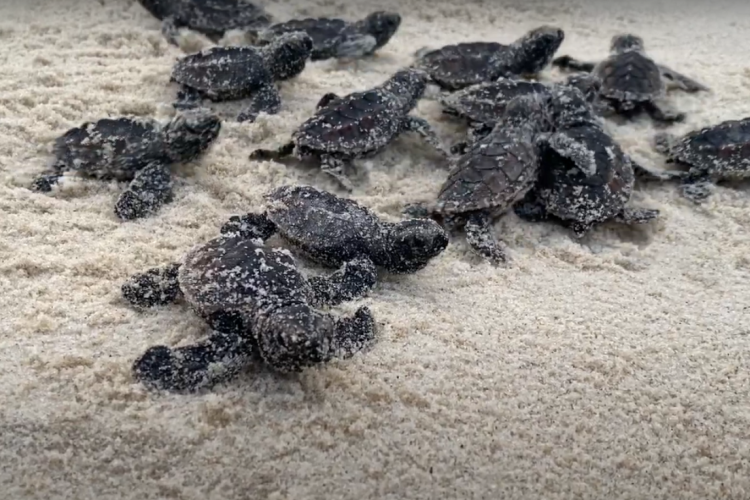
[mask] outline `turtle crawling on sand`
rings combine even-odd
[[[502,77],[496,81],[477,84],[457,91],[441,95],[438,100],[443,105],[443,113],[463,118],[467,120],[469,127],[468,140],[454,145],[452,149],[452,153],[462,153],[469,144],[488,134],[503,116],[505,108],[510,101],[517,96],[533,94],[550,95],[553,90],[561,86],[570,86],[580,90],[587,101],[592,102],[599,88],[598,80],[588,75],[573,75],[564,83],[557,83],[549,85],[538,82],[514,79]]]
[[[162,21],[162,33],[170,44],[177,45],[178,30],[183,27],[199,32],[209,37],[212,41],[216,42],[223,37],[226,31],[236,29],[249,30],[267,26],[272,22],[271,16],[261,7],[244,0],[139,0],[139,3],[158,19]]]
[[[684,196],[697,204],[709,197],[716,182],[723,180],[738,180],[750,178],[750,117],[739,120],[728,120],[714,125],[690,132],[680,137],[665,133],[657,134],[654,139],[655,148],[667,157],[667,163],[674,163],[687,168],[681,171],[667,170],[655,171],[639,167],[635,173],[642,178],[663,180],[681,180],[681,191]]]
[[[663,65],[659,65],[645,53],[644,42],[641,37],[631,34],[621,34],[613,37],[611,41],[611,55],[606,59],[598,63],[582,62],[565,55],[555,59],[552,64],[563,69],[590,72],[601,81],[601,85],[597,105],[603,114],[620,114],[626,116],[631,116],[644,109],[653,120],[665,124],[683,121],[685,114],[666,109],[661,103],[666,96],[667,84],[691,93],[708,90],[707,87]]]
[[[193,391],[226,381],[238,374],[241,369],[258,358],[279,372],[299,372],[308,367],[325,363],[337,357],[346,359],[374,343],[374,319],[368,307],[360,307],[352,317],[339,318],[318,311],[314,307],[338,304],[364,295],[374,283],[374,270],[370,261],[351,261],[331,276],[306,279],[298,270],[295,261],[288,251],[263,245],[259,240],[245,238],[230,232],[191,249],[181,262],[133,276],[121,288],[127,301],[138,306],[163,304],[183,298],[211,327],[213,332],[206,340],[192,345],[175,348],[159,345],[151,347],[133,363],[132,370],[135,378],[150,388],[181,392]],[[155,291],[159,292],[161,301],[153,301]]]
[[[247,238],[257,238],[264,241],[276,233],[306,257],[318,263],[331,267],[338,267],[355,259],[364,260],[394,273],[413,273],[423,268],[448,246],[448,238],[443,229],[433,220],[416,219],[390,223],[382,221],[367,208],[352,200],[339,197],[325,191],[309,186],[288,186],[278,187],[265,196],[270,205],[265,212],[232,217],[221,229],[221,233],[237,233]]]
[[[540,164],[542,149],[552,129],[548,97],[542,94],[529,94],[516,97],[507,104],[502,120],[487,136],[470,145],[466,153],[458,158],[448,178],[441,188],[436,201],[433,205],[415,204],[405,207],[404,213],[413,216],[442,217],[448,227],[464,227],[468,243],[477,252],[495,264],[507,260],[506,252],[501,248],[491,232],[493,219],[503,214],[526,195],[535,183]]]
[[[382,84],[370,90],[355,92],[343,97],[330,93],[323,96],[314,115],[300,126],[292,135],[292,141],[275,150],[258,149],[251,153],[250,159],[257,160],[279,159],[294,154],[299,160],[308,157],[316,157],[320,159],[322,170],[335,178],[346,190],[351,191],[354,187],[345,174],[345,167],[355,159],[375,155],[402,133],[409,131],[418,133],[427,142],[445,156],[448,156],[439,139],[427,121],[409,114],[414,109],[426,88],[427,76],[422,70],[406,69],[397,72]]]
[[[174,105],[177,109],[187,109],[198,106],[203,97],[215,102],[250,98],[251,102],[238,116],[238,121],[254,121],[260,113],[275,114],[279,112],[281,105],[281,99],[275,82],[288,80],[297,76],[304,70],[312,49],[312,39],[304,33],[283,34],[265,47],[214,47],[182,58],[174,65],[171,80],[183,86]]]
[[[479,83],[494,81],[501,77],[522,77],[527,78],[535,76],[548,66],[564,39],[564,30],[551,26],[540,26],[509,45],[492,42],[468,42],[445,46],[432,50],[424,48],[417,51],[414,66],[427,72],[433,82],[445,90],[454,91]]]
[[[308,18],[283,22],[268,27],[251,36],[254,42],[261,45],[269,43],[276,39],[280,35],[293,32],[305,32],[313,39],[313,49],[311,55],[311,60],[316,61],[334,58],[359,58],[373,53],[387,44],[398,29],[401,22],[401,17],[397,12],[377,11],[370,14],[363,19],[355,22],[351,22],[336,18]]]
[[[193,161],[206,151],[220,133],[221,121],[217,116],[203,109],[196,109],[177,114],[170,122],[163,124],[151,119],[121,117],[88,122],[70,130],[55,140],[54,149],[55,160],[51,168],[52,172],[41,176],[33,181],[32,190],[49,193],[65,172],[75,172],[83,177],[105,180],[130,181],[128,189],[120,196],[115,205],[115,212],[118,217],[126,220],[140,218],[157,211],[162,206],[172,200],[171,164]]]

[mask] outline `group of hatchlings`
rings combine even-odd
[[[328,93],[320,99],[314,115],[299,126],[288,143],[275,150],[255,150],[250,158],[260,161],[290,156],[319,158],[321,168],[348,192],[353,188],[344,170],[353,160],[377,154],[403,132],[416,132],[453,166],[434,202],[407,205],[401,223],[385,222],[359,203],[310,186],[280,186],[267,194],[267,210],[229,218],[219,236],[190,250],[182,261],[134,275],[121,287],[124,298],[136,307],[151,307],[184,300],[209,324],[213,334],[198,344],[182,347],[151,346],[133,365],[134,376],[149,387],[188,392],[230,379],[251,361],[260,359],[278,371],[293,372],[337,358],[347,358],[371,345],[375,337],[374,319],[368,307],[360,307],[352,317],[336,317],[315,309],[364,297],[376,283],[378,268],[394,273],[415,273],[448,247],[450,230],[462,228],[472,249],[493,262],[506,261],[506,253],[491,232],[493,220],[512,208],[524,220],[560,222],[579,236],[601,222],[644,223],[658,217],[659,211],[628,206],[635,179],[680,180],[682,194],[698,203],[708,196],[716,180],[746,177],[750,171],[750,119],[723,122],[676,139],[659,132],[654,142],[671,160],[687,167],[679,171],[653,170],[636,164],[604,129],[602,119],[615,114],[628,117],[642,111],[664,126],[685,118],[663,104],[669,86],[689,92],[708,91],[705,86],[654,61],[645,54],[643,40],[632,33],[613,37],[610,57],[596,64],[555,55],[564,38],[562,29],[543,25],[508,45],[492,42],[472,42],[416,51],[414,63],[373,88],[343,96]],[[261,113],[276,114],[283,108],[275,82],[292,79],[303,71],[308,60],[355,59],[372,55],[389,41],[401,23],[399,14],[379,11],[357,22],[326,18],[310,18],[274,23],[264,9],[241,0],[139,0],[144,7],[161,20],[165,37],[174,45],[179,28],[195,30],[217,42],[228,30],[243,29],[250,43],[242,46],[217,46],[179,59],[171,77],[181,88],[174,103],[178,115],[167,123],[131,118],[104,119],[72,129],[56,140],[51,171],[33,181],[33,189],[48,192],[67,171],[102,180],[130,181],[116,203],[115,214],[128,221],[153,214],[172,199],[171,164],[195,160],[216,140],[222,121],[201,102],[248,99],[237,120],[252,121]],[[446,149],[426,120],[410,115],[430,83],[443,90],[438,99],[446,113],[467,121],[467,139]],[[304,278],[288,250],[265,244],[275,234],[306,258],[337,271],[326,277]],[[550,64],[573,72],[566,81],[543,85],[534,78]]]

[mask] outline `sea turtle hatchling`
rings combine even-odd
[[[266,46],[260,47],[219,46],[185,56],[176,63],[172,71],[171,80],[180,84],[182,88],[174,105],[178,110],[198,106],[203,97],[216,102],[251,98],[251,103],[238,114],[238,121],[254,121],[260,113],[275,114],[279,112],[281,105],[281,99],[275,82],[288,80],[297,76],[303,71],[312,49],[312,39],[304,33],[291,33],[282,35]]]
[[[552,61],[552,65],[563,69],[590,72],[601,81],[601,85],[597,104],[602,114],[620,114],[624,116],[631,116],[644,109],[655,121],[666,124],[683,121],[685,117],[684,113],[676,112],[665,108],[661,103],[666,96],[668,81],[671,87],[676,87],[688,92],[709,91],[707,87],[665,66],[658,64],[645,53],[644,41],[641,37],[631,34],[619,34],[611,39],[610,56],[599,63],[583,62],[566,55],[559,57]]]
[[[434,204],[415,203],[404,208],[403,213],[412,216],[441,217],[450,228],[463,226],[469,245],[478,253],[494,263],[506,261],[508,257],[491,233],[493,219],[503,214],[526,195],[536,181],[542,147],[552,129],[552,124],[550,119],[548,98],[542,94],[529,94],[516,97],[507,104],[502,122],[497,124],[489,135],[470,145],[466,153],[456,159],[455,164],[448,178],[441,188]]]
[[[353,186],[345,173],[345,168],[352,160],[377,154],[403,132],[411,131],[417,133],[444,156],[448,155],[436,134],[426,120],[408,114],[414,109],[426,88],[427,75],[421,70],[405,69],[397,72],[382,84],[369,90],[356,92],[340,97],[331,93],[324,95],[318,105],[316,113],[299,127],[292,135],[292,141],[275,150],[258,149],[251,153],[250,160],[277,160],[292,154],[299,159],[307,157],[316,157],[320,159],[322,170],[333,177],[348,191],[353,191]]]
[[[282,34],[301,31],[306,33],[313,39],[312,61],[317,61],[334,58],[350,58],[355,59],[372,54],[387,44],[399,28],[401,21],[401,17],[398,13],[385,11],[377,11],[356,22],[352,22],[337,18],[309,18],[287,21],[269,26],[250,36],[254,43],[261,45],[269,43]]]
[[[564,39],[563,29],[551,26],[539,26],[509,45],[493,42],[468,42],[444,46],[433,50],[425,48],[418,50],[415,54],[417,58],[413,66],[423,69],[430,75],[431,81],[445,90],[454,91],[479,83],[494,81],[501,77],[522,77],[527,78],[535,76],[548,66]]]
[[[331,276],[306,279],[287,250],[265,246],[258,240],[243,238],[235,233],[222,235],[191,249],[180,262],[134,275],[122,285],[123,297],[137,307],[163,305],[183,299],[211,326],[213,332],[207,339],[192,345],[174,348],[158,345],[150,347],[131,365],[134,377],[149,388],[180,392],[189,392],[227,381],[258,357],[276,371],[291,373],[338,358],[347,358],[373,344],[375,335],[373,315],[366,306],[360,307],[353,316],[340,318],[318,311],[315,307],[334,305],[365,295],[373,283],[374,271],[369,262],[352,261]]]
[[[174,45],[178,45],[177,40],[180,28],[185,27],[208,36],[212,41],[217,42],[223,37],[226,31],[237,29],[250,30],[270,25],[272,18],[263,8],[243,0],[139,0],[140,4],[154,16],[162,22],[162,32],[168,42]]]
[[[659,216],[659,210],[628,207],[635,180],[633,164],[629,157],[603,128],[588,122],[556,131],[544,148],[538,177],[533,189],[529,191],[523,201],[515,205],[514,210],[522,219],[536,222],[550,220],[555,220],[570,228],[578,238],[582,237],[595,225],[609,220],[625,224],[640,224],[650,222]]]
[[[566,82],[554,83],[550,85],[539,82],[515,79],[502,77],[495,81],[476,84],[454,92],[446,92],[437,99],[443,107],[443,113],[465,119],[469,124],[468,140],[459,142],[452,147],[452,153],[462,153],[469,144],[488,134],[503,116],[506,105],[514,98],[521,95],[536,94],[548,95],[556,88],[562,86],[573,87],[581,91],[584,98],[589,102],[593,101],[600,85],[598,80],[590,75],[582,74],[576,74],[569,77]]]
[[[170,164],[193,161],[206,151],[220,133],[221,121],[217,116],[204,109],[195,109],[177,114],[172,120],[164,124],[152,119],[123,117],[101,119],[95,122],[87,122],[68,131],[56,139],[53,150],[55,158],[50,172],[35,179],[31,187],[34,191],[49,192],[65,172],[74,172],[84,177],[106,180],[131,181],[128,189],[121,194],[115,205],[115,214],[125,220],[140,218],[155,212],[162,206],[173,199]]]
[[[441,226],[432,220],[414,219],[393,223],[382,221],[367,208],[351,199],[342,198],[311,186],[295,186],[287,185],[276,188],[266,195],[268,206],[265,212],[234,216],[221,228],[222,233],[235,233],[265,241],[275,233],[310,260],[329,267],[339,267],[354,259],[363,259],[392,273],[413,273],[423,268],[448,246],[448,238]]]
[[[723,180],[734,181],[750,178],[750,117],[737,120],[729,120],[693,131],[678,137],[664,132],[654,136],[654,145],[656,150],[667,156],[667,163],[674,163],[685,168],[685,170],[649,170],[643,167],[636,168],[636,173],[640,178],[663,180],[681,180],[681,193],[687,198],[696,203],[700,203],[710,196],[716,183]]]

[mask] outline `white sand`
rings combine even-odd
[[[283,377],[259,368],[214,391],[198,396],[152,395],[131,380],[130,362],[153,343],[185,344],[206,333],[206,327],[182,305],[139,314],[120,300],[119,285],[129,274],[179,258],[192,244],[211,238],[229,215],[258,208],[264,191],[282,183],[306,182],[330,189],[334,184],[310,167],[250,163],[246,156],[254,147],[278,145],[308,115],[323,92],[348,92],[377,84],[410,59],[420,46],[475,39],[510,41],[536,25],[555,22],[568,32],[560,52],[588,59],[604,58],[611,35],[628,29],[643,36],[653,57],[713,87],[713,94],[692,96],[674,92],[672,103],[690,115],[675,133],[750,114],[750,68],[747,61],[750,9],[738,2],[720,1],[639,7],[632,3],[544,0],[500,8],[495,2],[387,1],[377,6],[401,9],[403,28],[377,59],[361,62],[358,72],[329,63],[311,64],[297,80],[283,85],[284,112],[249,126],[231,122],[241,104],[217,106],[228,120],[212,152],[180,176],[175,201],[154,217],[132,223],[117,222],[111,210],[122,186],[72,180],[53,196],[31,193],[26,184],[44,167],[53,138],[84,121],[130,113],[168,119],[175,89],[167,86],[171,65],[182,52],[163,41],[157,22],[132,0],[5,0],[0,7],[0,479],[0,498],[79,499],[512,499],[746,499],[750,497],[750,381],[747,374],[750,325],[750,206],[747,188],[720,188],[702,209],[683,200],[673,185],[649,185],[635,192],[633,204],[661,209],[663,221],[637,230],[607,224],[579,243],[558,226],[522,223],[512,213],[499,221],[495,231],[507,241],[515,261],[511,269],[495,269],[472,255],[460,234],[442,256],[418,275],[383,278],[369,299],[338,308],[344,313],[368,303],[382,326],[379,342],[369,353],[294,377]],[[370,170],[354,197],[394,220],[402,203],[432,196],[446,176],[427,146],[410,135],[361,166]],[[357,16],[375,6],[345,2],[290,0],[268,8],[283,19],[297,13]],[[609,125],[626,150],[642,161],[664,166],[648,144],[654,125],[645,118],[627,126]],[[434,122],[444,140],[456,139],[461,128],[442,118],[436,103],[424,100],[416,113]],[[208,41],[189,34],[184,48],[197,49]]]

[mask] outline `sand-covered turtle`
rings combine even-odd
[[[506,107],[502,122],[497,124],[490,134],[469,146],[465,154],[458,157],[448,178],[441,188],[435,204],[424,204],[416,203],[406,207],[404,213],[413,216],[441,217],[450,228],[464,227],[468,243],[474,250],[494,263],[506,261],[507,255],[492,233],[492,222],[525,196],[535,183],[540,163],[542,147],[552,129],[549,113],[548,98],[541,94],[529,94],[514,98]]]
[[[227,31],[236,29],[247,30],[255,29],[270,25],[272,18],[261,6],[251,3],[246,0],[139,0],[140,4],[154,16],[162,22],[162,32],[168,42],[174,45],[178,45],[177,40],[180,28],[187,28],[205,35],[215,42],[219,41]]]
[[[345,167],[355,159],[375,155],[401,134],[408,131],[415,132],[443,155],[447,155],[438,137],[426,120],[409,114],[414,109],[426,88],[427,76],[422,70],[406,69],[397,72],[382,84],[369,90],[355,92],[342,97],[329,93],[322,98],[314,115],[303,123],[292,135],[292,140],[276,150],[257,149],[249,157],[254,160],[277,160],[292,154],[299,159],[314,157],[320,160],[322,170],[333,177],[349,192],[354,188],[345,173]]]
[[[479,83],[494,81],[501,77],[522,77],[527,78],[535,76],[548,66],[564,39],[563,29],[545,25],[532,30],[509,45],[493,42],[468,42],[444,46],[433,50],[424,48],[417,51],[414,66],[423,69],[430,75],[431,81],[447,91],[458,90]]]
[[[316,307],[335,305],[365,295],[374,283],[375,270],[369,261],[351,261],[331,276],[306,279],[287,250],[265,246],[258,240],[245,238],[230,232],[190,249],[182,261],[134,275],[122,285],[122,294],[132,304],[139,307],[163,305],[180,300],[186,301],[212,328],[212,334],[204,341],[188,346],[173,348],[162,345],[153,346],[135,361],[132,368],[135,378],[149,387],[173,391],[192,391],[226,381],[258,357],[275,370],[282,372],[298,372],[307,367],[327,362],[335,357],[348,358],[374,342],[374,319],[368,308],[360,307],[353,316],[340,318],[318,311]]]
[[[336,196],[315,187],[285,185],[271,191],[265,196],[269,206],[265,212],[234,216],[221,228],[222,233],[235,233],[265,241],[275,233],[306,257],[320,264],[331,267],[339,267],[354,259],[365,260],[392,273],[413,273],[423,268],[448,246],[448,236],[435,221],[420,219],[404,220],[397,223],[383,222],[369,209],[353,200]]]
[[[338,18],[308,18],[291,20],[275,24],[249,35],[255,44],[263,45],[271,42],[283,34],[302,31],[308,34],[313,39],[313,49],[311,55],[311,60],[316,61],[334,58],[358,58],[372,54],[387,44],[399,28],[401,21],[401,17],[397,12],[381,11],[375,11],[360,20],[353,22]]]
[[[538,221],[554,220],[572,229],[576,237],[583,237],[594,225],[609,221],[614,221],[626,224],[646,223],[658,217],[660,211],[652,209],[641,209],[628,206],[635,180],[633,164],[630,158],[603,128],[592,123],[584,123],[556,131],[545,145],[543,152],[537,181],[523,201],[514,207],[515,213],[525,220]]]
[[[473,142],[489,133],[503,116],[507,104],[514,98],[521,95],[538,94],[548,95],[559,86],[569,86],[580,90],[587,101],[592,102],[598,91],[599,83],[597,79],[589,75],[578,74],[569,76],[566,82],[548,85],[540,82],[502,77],[495,81],[476,84],[457,91],[443,94],[437,99],[443,105],[443,113],[463,118],[468,122],[469,127],[468,140],[460,142],[452,147],[452,153],[464,152],[469,143]]]
[[[101,119],[95,122],[86,122],[79,126],[71,129],[56,139],[53,150],[54,156],[50,172],[35,179],[31,187],[34,191],[49,192],[66,172],[74,172],[82,177],[103,180],[130,181],[129,187],[121,194],[115,205],[115,214],[122,219],[136,219],[154,213],[173,198],[170,165],[194,161],[209,148],[220,132],[221,122],[217,116],[204,109],[195,109],[179,113],[170,121],[164,124],[149,118],[136,118],[126,117]]]
[[[684,120],[685,114],[668,109],[663,105],[669,85],[691,93],[709,90],[704,85],[663,65],[658,64],[646,54],[644,40],[635,34],[621,34],[613,36],[610,46],[610,56],[602,61],[596,63],[580,61],[566,55],[556,58],[551,64],[562,69],[590,72],[601,81],[597,105],[603,114],[620,114],[624,116],[632,116],[641,111],[646,111],[655,121],[668,124]]]
[[[178,93],[178,100],[173,105],[179,109],[191,108],[199,105],[203,98],[216,102],[250,98],[250,104],[238,114],[238,121],[253,121],[259,113],[275,114],[279,112],[282,102],[275,82],[285,81],[298,76],[304,69],[312,49],[312,39],[304,33],[290,33],[280,36],[265,47],[218,46],[182,57],[174,66],[170,80],[179,84],[183,87]]]
[[[681,194],[699,204],[711,195],[716,182],[742,180],[750,177],[750,117],[738,120],[727,120],[714,125],[695,130],[681,136],[676,136],[664,132],[654,136],[654,145],[656,150],[667,156],[667,163],[674,163],[684,170],[655,170],[639,167],[636,172],[640,178],[664,180],[681,180]]]

